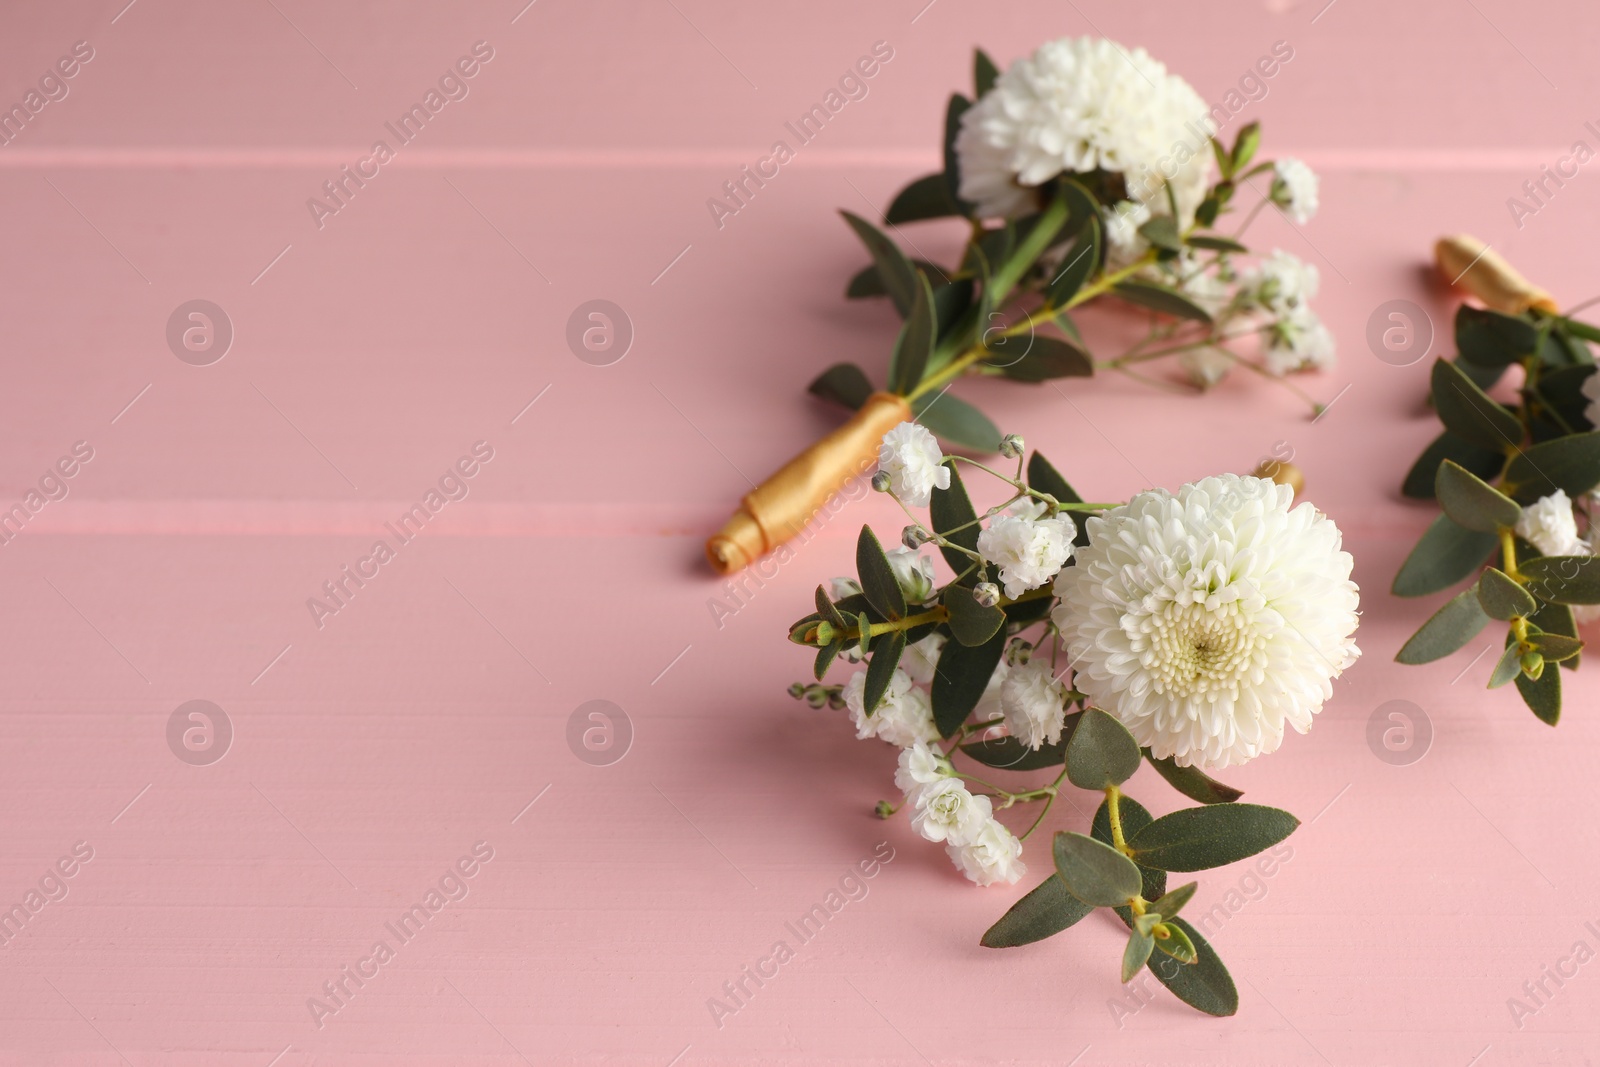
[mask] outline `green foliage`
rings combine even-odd
[[[983,645],[973,647],[964,645],[956,640],[947,641],[941,651],[930,690],[931,701],[935,724],[942,737],[949,738],[965,722],[975,708],[1004,652],[1007,635],[1002,627]]]
[[[1395,657],[1397,662],[1416,665],[1438,660],[1461,649],[1486,626],[1490,618],[1482,606],[1475,587],[1456,595],[1442,607],[1408,640]]]
[[[1141,761],[1141,751],[1137,742],[1124,726],[1113,717],[1091,706],[1084,711],[1066,749],[1066,774],[1072,784],[1084,789],[1100,790],[1123,783],[1137,770]]]
[[[1477,587],[1477,593],[1480,605],[1485,613],[1491,618],[1503,621],[1532,614],[1538,609],[1538,602],[1523,586],[1498,569],[1491,567],[1484,571]]]
[[[868,602],[887,620],[897,620],[905,616],[907,608],[903,593],[885,553],[870,527],[863,526],[857,542],[856,561],[859,583]]]
[[[1451,460],[1445,460],[1439,466],[1436,478],[1435,495],[1446,515],[1466,529],[1494,534],[1501,528],[1514,528],[1521,514],[1519,505],[1472,473]]]
[[[1487,449],[1507,450],[1523,440],[1523,427],[1515,415],[1490,397],[1456,364],[1440,359],[1435,362],[1432,372],[1432,396],[1435,409],[1446,428],[1461,438]]]
[[[1157,819],[1129,839],[1130,850],[1139,864],[1171,872],[1197,871],[1225,865],[1255,854],[1283,840],[1299,826],[1299,820],[1288,812],[1262,805],[1236,803],[1183,809]]]
[[[1483,566],[1498,547],[1499,542],[1496,534],[1469,530],[1452,521],[1448,515],[1440,514],[1433,522],[1408,557],[1394,580],[1392,591],[1395,595],[1409,597],[1422,596],[1441,591],[1460,582]]]
[[[1042,883],[1019,900],[994,924],[982,935],[981,946],[991,948],[1014,947],[1043,940],[1072,926],[1094,910],[1094,905],[1085,903],[1068,890],[1064,881],[1054,872]]]
[[[1243,791],[1226,785],[1213,779],[1195,767],[1179,767],[1172,757],[1155,758],[1147,748],[1143,753],[1147,760],[1168,783],[1185,796],[1205,804],[1231,803],[1243,796]]]
[[[1061,831],[1054,836],[1053,851],[1057,873],[1071,893],[1087,904],[1098,906],[1124,905],[1131,899],[1140,895],[1142,880],[1139,869],[1133,861],[1111,846],[1080,833]]]

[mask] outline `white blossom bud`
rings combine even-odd
[[[874,491],[882,493],[889,492],[891,485],[891,479],[889,474],[885,471],[879,470],[873,476],[871,480],[871,486]]]
[[[1000,598],[1000,590],[996,584],[989,582],[983,582],[976,585],[973,590],[973,597],[976,603],[983,607],[993,607],[997,605]]]
[[[1007,458],[1018,458],[1022,456],[1025,448],[1023,437],[1016,434],[1007,434],[1002,438],[999,451],[1001,455]]]

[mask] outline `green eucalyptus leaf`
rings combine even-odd
[[[814,660],[814,676],[817,681],[821,681],[834,660],[844,647],[844,642],[836,640],[820,648]]]
[[[1398,663],[1416,665],[1435,661],[1458,651],[1476,636],[1488,624],[1490,617],[1481,606],[1475,586],[1460,593],[1445,604],[1408,640],[1395,657]]]
[[[1518,583],[1499,569],[1491,567],[1485,570],[1477,586],[1479,602],[1485,613],[1495,620],[1506,621],[1516,617],[1532,615],[1538,609],[1538,603],[1532,595]]]
[[[1518,568],[1526,579],[1528,591],[1541,600],[1568,605],[1600,604],[1600,556],[1545,556],[1526,560]]]
[[[1037,335],[1026,338],[1018,337],[1004,339],[1007,343],[1002,347],[990,350],[995,354],[983,362],[985,366],[998,368],[1005,377],[1024,382],[1039,382],[1055,378],[1092,376],[1094,368],[1092,357],[1083,349],[1070,341]]]
[[[960,172],[959,157],[954,144],[960,131],[962,117],[972,102],[960,94],[952,94],[948,100],[945,120],[943,150],[944,169],[943,175],[949,199],[957,205],[962,214],[971,215],[972,206],[960,198]]]
[[[1458,365],[1441,359],[1435,362],[1431,377],[1433,402],[1437,413],[1446,427],[1458,436],[1485,448],[1503,450],[1519,444],[1523,437],[1522,427],[1516,416],[1490,397]]]
[[[1188,965],[1198,962],[1198,951],[1183,928],[1174,923],[1164,923],[1159,931],[1155,931],[1154,945],[1159,950],[1183,964]],[[1166,933],[1165,938],[1159,935]]]
[[[904,596],[884,551],[869,526],[863,526],[857,542],[856,561],[859,583],[868,602],[889,621],[897,620],[905,616],[907,608]]]
[[[1530,503],[1561,488],[1569,497],[1578,498],[1600,484],[1600,430],[1560,437],[1527,447],[1513,456],[1506,470],[1506,485],[1514,487],[1513,494],[1519,501]]]
[[[1587,417],[1588,398],[1583,391],[1584,382],[1596,373],[1596,366],[1591,362],[1547,371],[1539,375],[1537,385],[1537,397],[1563,420],[1572,432],[1581,432],[1596,429]]]
[[[1190,882],[1167,893],[1152,903],[1149,910],[1157,913],[1165,919],[1170,919],[1179,914],[1181,910],[1189,901],[1197,890],[1198,882]]]
[[[1052,307],[1061,308],[1067,306],[1100,265],[1103,244],[1101,224],[1098,214],[1089,214],[1080,224],[1072,244],[1063,254],[1060,267],[1050,281],[1046,291],[1047,303]]]
[[[1130,936],[1121,962],[1121,982],[1126,983],[1131,982],[1148,960],[1156,944],[1150,934],[1139,930],[1137,926],[1130,931]]]
[[[1213,321],[1210,313],[1174,289],[1151,282],[1129,280],[1118,283],[1111,288],[1114,294],[1130,303],[1172,316],[1209,324]]]
[[[1415,499],[1434,499],[1434,486],[1438,468],[1444,460],[1452,460],[1470,472],[1487,481],[1498,476],[1505,464],[1505,455],[1497,449],[1486,449],[1444,430],[1422,453],[1407,474],[1402,486],[1403,495]]]
[[[934,345],[937,327],[931,287],[926,276],[917,270],[914,278],[916,282],[912,307],[899,333],[889,367],[889,391],[902,396],[909,396],[921,381]]]
[[[983,947],[992,948],[1015,947],[1040,941],[1072,926],[1094,910],[1094,906],[1084,903],[1067,890],[1065,883],[1053,872],[1044,882],[1020,899],[994,924],[986,931],[980,942]]]
[[[1237,174],[1245,169],[1254,157],[1259,146],[1261,137],[1259,121],[1252,121],[1240,129],[1236,137],[1231,156],[1231,174]]]
[[[874,391],[872,384],[863,370],[854,364],[838,363],[829,368],[811,382],[807,389],[811,394],[839,404],[851,410],[858,410]]]
[[[954,463],[946,463],[951,475],[949,487],[945,489],[935,488],[931,491],[929,513],[932,530],[957,546],[975,552],[980,529],[976,522],[977,516],[958,469]],[[940,550],[946,562],[956,574],[960,574],[971,565],[971,558],[954,548],[941,546]],[[983,577],[980,567],[962,579],[962,584],[973,585]]]
[[[885,216],[886,222],[893,225],[916,221],[962,215],[964,213],[951,197],[943,173],[936,173],[918,179],[901,190],[892,202]]]
[[[1402,566],[1393,583],[1392,592],[1398,596],[1411,597],[1427,595],[1449,588],[1476,572],[1498,548],[1499,540],[1495,534],[1469,530],[1452,521],[1449,516],[1442,514],[1436,517]]]
[[[1153,822],[1154,818],[1144,807],[1131,797],[1124,795],[1119,800],[1120,820],[1125,837],[1129,838]],[[1166,894],[1167,872],[1138,864],[1142,877],[1141,896],[1148,901],[1158,899]],[[1103,800],[1097,809],[1091,823],[1091,836],[1109,846],[1114,845],[1109,816],[1109,802]],[[1127,906],[1118,906],[1115,910],[1125,923],[1132,923],[1132,914]]]
[[[1584,646],[1584,642],[1576,638],[1558,634],[1540,632],[1530,634],[1528,640],[1539,652],[1546,662],[1561,662],[1579,654]]]
[[[948,444],[980,452],[992,453],[999,450],[1001,435],[997,427],[981,411],[946,390],[925,393],[911,401],[915,420]]]
[[[946,587],[943,597],[944,604],[949,614],[948,625],[956,641],[969,647],[982,646],[1004,627],[1006,619],[1005,613],[997,606],[986,607],[978,603],[969,587],[952,584]]]
[[[1242,797],[1243,791],[1226,785],[1211,778],[1198,768],[1177,766],[1174,757],[1156,758],[1146,749],[1142,751],[1146,759],[1167,782],[1185,796],[1205,804],[1232,803]]]
[[[1530,628],[1536,628],[1539,632],[1578,639],[1576,621],[1571,607],[1567,605],[1541,602],[1536,612],[1528,617]],[[1575,669],[1580,665],[1581,654],[1560,660],[1562,666],[1567,669]]]
[[[1189,939],[1196,952],[1196,963],[1186,965],[1166,956],[1150,960],[1149,969],[1164,986],[1186,1004],[1209,1015],[1224,1017],[1234,1015],[1238,1009],[1238,993],[1230,975],[1213,948],[1192,925],[1181,919],[1173,919],[1169,925]]]
[[[999,75],[999,70],[991,58],[981,49],[974,49],[974,99],[981,99],[993,86]]]
[[[895,242],[870,222],[848,211],[840,211],[842,215],[871,254],[881,283],[903,318],[909,314],[915,302],[918,284],[916,270]]]
[[[1053,852],[1057,872],[1071,893],[1087,904],[1098,906],[1124,905],[1132,898],[1140,895],[1142,880],[1138,866],[1130,859],[1109,845],[1079,833],[1063,831],[1055,834]]]
[[[1151,246],[1175,252],[1181,252],[1185,244],[1177,222],[1173,217],[1165,215],[1155,215],[1138,228],[1138,232]]]
[[[1197,235],[1188,236],[1186,243],[1191,247],[1204,250],[1226,253],[1249,253],[1248,247],[1233,239],[1214,235]]]
[[[982,740],[962,745],[961,750],[976,761],[989,767],[1019,771],[1037,770],[1060,765],[1064,762],[1067,739],[1079,712],[1068,716],[1067,726],[1063,731],[1063,739],[1054,744],[1045,744],[1035,751],[1014,737],[1007,736]]]
[[[1457,463],[1446,460],[1440,464],[1436,477],[1435,494],[1444,512],[1457,523],[1467,529],[1496,534],[1501,527],[1514,528],[1521,515],[1521,506]]]
[[[1197,871],[1226,865],[1251,856],[1282,841],[1299,826],[1299,820],[1289,812],[1261,805],[1236,803],[1183,809],[1157,819],[1128,840],[1130,850],[1140,864],[1171,872]]]
[[[1542,722],[1554,726],[1558,723],[1561,710],[1561,673],[1558,669],[1544,670],[1538,679],[1520,673],[1515,680],[1516,687],[1527,705]]]
[[[946,642],[941,651],[930,688],[931,703],[935,724],[942,738],[949,738],[965,722],[982,697],[1003,655],[1007,638],[1003,627],[985,644],[975,647],[966,646],[955,640]]]
[[[905,648],[905,632],[895,631],[877,640],[868,665],[864,688],[863,705],[868,716],[873,713],[887,691]]]
[[[1027,468],[1027,482],[1032,489],[1049,494],[1061,503],[1079,504],[1084,503],[1082,499],[1049,461],[1040,453],[1035,451],[1029,460]]]
[[[1512,682],[1520,673],[1520,653],[1517,645],[1514,641],[1505,648],[1492,673],[1487,685],[1487,689],[1496,689]]]
[[[1482,366],[1499,367],[1515,362],[1535,352],[1537,329],[1526,320],[1489,309],[1482,309],[1463,304],[1458,309],[1455,321],[1455,339],[1460,358]]]
[[[1138,769],[1142,756],[1138,743],[1124,726],[1114,718],[1100,709],[1091,707],[1085,710],[1066,750],[1066,770],[1069,781],[1082,789],[1101,790],[1126,781]]]

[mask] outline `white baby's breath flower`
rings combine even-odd
[[[876,710],[869,717],[864,711],[865,670],[856,671],[844,686],[841,695],[856,727],[858,739],[876,737],[902,748],[920,741],[930,743],[939,738],[927,692],[913,685],[905,671],[897,668],[893,673],[887,690]]]
[[[907,646],[899,665],[917,685],[927,685],[931,683],[935,673],[938,660],[946,640],[944,636],[934,633],[913,644]]]
[[[1273,253],[1243,273],[1243,284],[1253,303],[1276,314],[1283,314],[1308,303],[1318,292],[1320,277],[1317,268],[1282,250],[1274,249]]]
[[[919,787],[914,795],[914,811],[911,817],[912,828],[926,840],[960,846],[973,841],[992,820],[992,804],[987,796],[974,796],[960,779],[953,777],[943,777]]]
[[[936,782],[947,776],[949,768],[942,754],[921,740],[901,750],[894,780],[896,787],[910,799],[923,787]]]
[[[861,586],[854,578],[841,576],[830,579],[828,587],[831,598],[835,601],[839,601],[862,592]]]
[[[1516,526],[1516,533],[1536,547],[1540,554],[1554,556],[1589,555],[1589,547],[1579,535],[1572,502],[1563,490],[1557,488],[1555,492],[1524,508]]]
[[[1290,217],[1296,224],[1303,225],[1315,215],[1319,206],[1319,178],[1308,165],[1296,158],[1283,158],[1275,164],[1273,181],[1269,195]]]
[[[942,464],[943,455],[933,434],[921,425],[911,422],[902,422],[885,434],[880,447],[878,469],[889,475],[891,491],[908,507],[928,507],[933,488],[946,489],[950,486],[950,469]]]
[[[1265,367],[1272,373],[1280,375],[1302,370],[1326,370],[1334,366],[1336,361],[1336,345],[1331,333],[1316,314],[1302,304],[1281,314],[1268,332],[1264,356]]]
[[[1219,321],[1227,317],[1225,313],[1235,301],[1237,286],[1219,275],[1218,270],[1204,265],[1188,253],[1184,253],[1170,265],[1174,287]]]
[[[1000,718],[1002,714],[1001,695],[1005,681],[1009,674],[1010,667],[1003,658],[997,665],[975,707],[972,717],[975,722],[985,722]]]
[[[1107,39],[1084,37],[1051,41],[1001,74],[992,89],[964,113],[956,143],[961,178],[959,194],[985,217],[1018,216],[1038,209],[1034,188],[1060,174],[1101,170],[1122,174],[1130,198],[1147,204],[1158,213],[1165,211],[1165,184],[1171,184],[1185,224],[1203,197],[1212,156],[1207,139],[1215,130],[1205,104],[1193,88],[1141,48],[1127,49]]]
[[[1292,508],[1293,489],[1256,477],[1222,475],[1184,486],[1175,494],[1153,489],[1087,522],[1089,543],[1057,578],[1054,591],[1062,598],[1053,613],[1076,672],[1074,684],[1098,707],[1118,718],[1157,758],[1174,757],[1177,765],[1214,769],[1236,765],[1279,748],[1287,725],[1304,734],[1331,693],[1331,682],[1355,661],[1358,594],[1336,525],[1307,502]]]
[[[907,600],[913,603],[920,603],[930,597],[934,584],[933,559],[917,550],[906,548],[896,548],[885,551],[887,558],[896,580]]]
[[[1042,657],[1010,670],[1001,688],[1000,704],[1008,734],[1035,751],[1047,743],[1052,744],[1059,742],[1064,723],[1066,687],[1055,678],[1048,660]]]
[[[1586,376],[1580,387],[1583,394],[1587,400],[1585,411],[1585,417],[1593,428],[1600,429],[1600,371]]]
[[[1208,389],[1223,381],[1233,366],[1234,360],[1214,347],[1208,346],[1183,352],[1178,357],[1178,363],[1193,383],[1203,389]]]
[[[1003,513],[978,535],[977,548],[984,561],[998,565],[1007,598],[1014,598],[1049,581],[1071,557],[1076,529],[1070,517],[1063,513],[1051,518],[1034,518]]]
[[[990,818],[970,842],[963,845],[948,845],[946,850],[956,868],[979,886],[987,886],[999,882],[1014,884],[1026,873],[1026,865],[1021,861],[1022,844],[1000,821]]]

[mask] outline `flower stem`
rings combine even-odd
[[[1517,568],[1514,532],[1510,527],[1499,527],[1499,534],[1502,557],[1503,569],[1507,576],[1520,583],[1525,580]]]
[[[1125,839],[1120,817],[1120,800],[1122,795],[1119,788],[1114,784],[1106,787],[1105,792],[1107,803],[1107,808],[1114,848],[1125,855],[1131,855]]]

